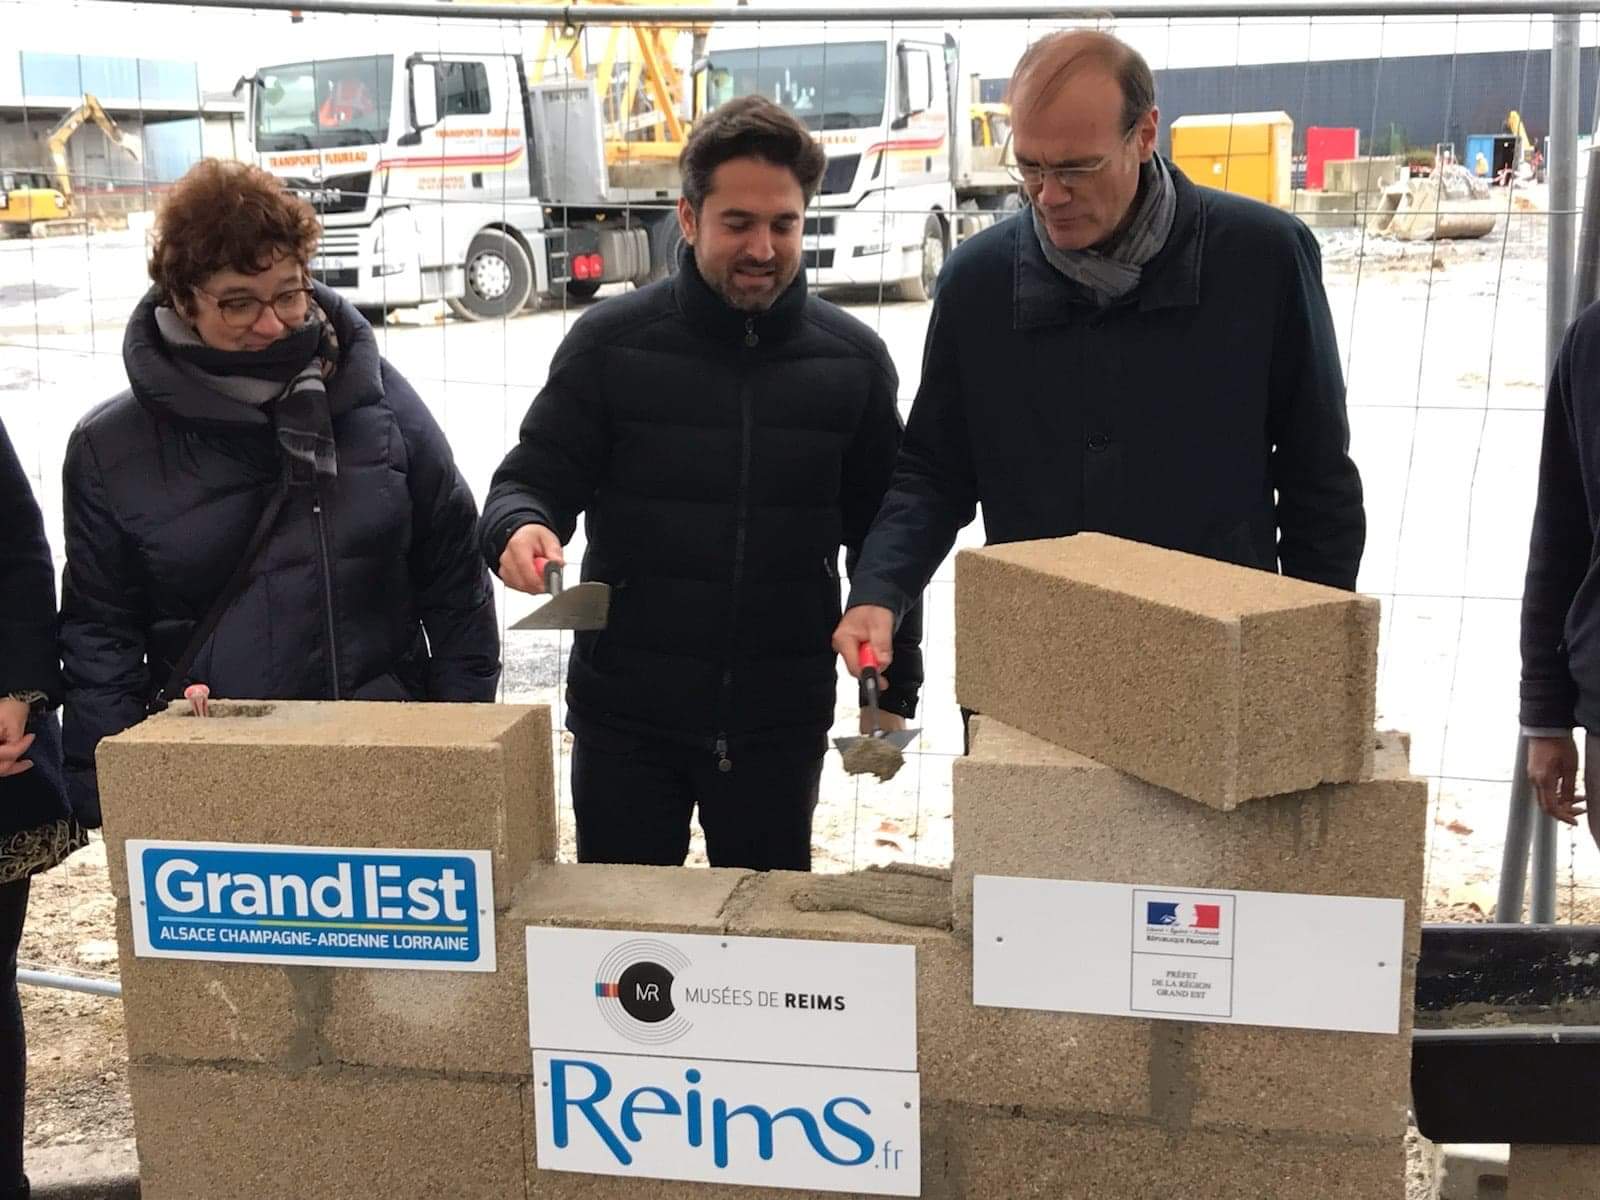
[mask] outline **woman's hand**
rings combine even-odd
[[[0,699],[0,778],[17,775],[31,769],[34,764],[22,756],[32,744],[34,736],[25,732],[31,707],[22,701],[6,697]]]

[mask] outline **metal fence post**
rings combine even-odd
[[[1509,799],[1509,812],[1502,854],[1502,864],[1494,920],[1499,923],[1521,923],[1523,906],[1534,817],[1541,814],[1532,802],[1528,785],[1526,738],[1518,734]]]

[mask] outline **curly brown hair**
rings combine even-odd
[[[212,274],[227,269],[250,275],[266,269],[278,258],[290,257],[307,266],[321,238],[321,226],[311,205],[283,188],[279,181],[263,169],[245,163],[207,158],[196,163],[171,189],[155,221],[149,272],[164,302],[188,311],[193,304],[193,290]]]

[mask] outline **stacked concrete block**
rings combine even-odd
[[[1247,800],[1366,777],[1372,768],[1378,611],[1377,602],[1320,586],[1099,535],[1087,535],[962,552],[958,558],[956,689],[961,705],[1215,808],[1232,809]]]
[[[1509,1200],[1594,1200],[1600,1196],[1600,1147],[1577,1145],[1545,1145],[1513,1144],[1510,1149],[1507,1179]]]
[[[268,703],[227,706],[205,721],[171,711],[103,744],[98,759],[118,924],[132,1094],[145,1197],[520,1195],[528,1069],[525,970],[521,928],[510,915],[513,890],[534,862],[554,855],[554,798],[548,709],[498,706]],[[489,851],[493,865],[498,969],[492,974],[210,962],[134,956],[124,842],[129,838],[319,846]],[[443,1154],[441,1147],[475,1146],[470,1155]]]
[[[983,714],[973,719],[970,755],[954,765],[954,925],[970,938],[974,878],[980,874],[1195,888],[1401,898],[1407,903],[1400,1034],[1388,1035],[1001,1010],[1007,1040],[1037,1048],[1056,1022],[1076,1075],[1100,1081],[1089,1093],[1090,1116],[1065,1103],[956,1123],[948,1130],[954,1184],[976,1195],[1384,1196],[1400,1194],[1409,1090],[1410,992],[1419,940],[1427,791],[1409,772],[1404,736],[1372,732],[1377,605],[1344,593],[1101,536],[966,551],[958,565],[958,698]],[[998,1145],[1032,1140],[1040,1147],[1009,1177]],[[1148,1042],[1142,1059],[1116,1040],[1115,1028]],[[1001,1087],[1027,1095],[1029,1063]]]
[[[1324,188],[1330,192],[1376,193],[1403,179],[1406,174],[1405,161],[1400,155],[1366,156],[1353,159],[1329,160],[1324,165]]]

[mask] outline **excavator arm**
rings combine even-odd
[[[63,117],[47,137],[46,146],[56,180],[56,187],[69,202],[73,192],[69,162],[66,151],[67,142],[85,122],[91,121],[103,131],[111,143],[123,149],[136,161],[142,161],[142,144],[138,136],[120,128],[93,94],[86,93],[81,104]]]

